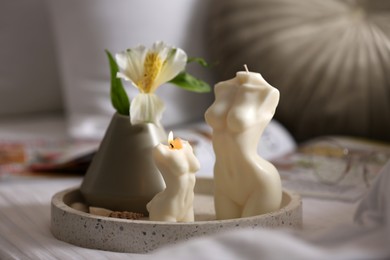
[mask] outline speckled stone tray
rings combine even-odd
[[[79,246],[88,248],[120,252],[139,253],[146,253],[167,244],[172,244],[195,237],[208,235],[223,231],[235,229],[269,227],[267,228],[287,227],[298,228],[302,227],[302,203],[299,195],[288,191],[283,191],[283,199],[281,209],[275,212],[252,217],[226,220],[215,220],[215,215],[212,192],[212,179],[198,179],[195,189],[194,209],[195,213],[195,222],[187,223],[178,223],[158,222],[146,220],[128,220],[94,215],[72,208],[72,205],[83,203],[82,197],[78,187],[62,191],[53,196],[51,208],[51,231],[57,239]]]

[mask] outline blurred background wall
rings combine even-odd
[[[15,0],[0,2],[0,56],[2,63],[0,67],[0,117],[23,116],[36,113],[63,112],[66,117],[70,136],[80,138],[101,138],[114,112],[109,98],[110,82],[109,66],[104,50],[107,49],[114,53],[143,44],[147,46],[158,40],[164,41],[168,44],[184,49],[190,57],[203,57],[207,59],[209,49],[205,42],[209,5],[211,1],[185,0],[170,0],[166,1],[154,0],[135,1],[117,0]],[[203,113],[213,100],[212,94],[202,94],[190,93],[173,86],[163,86],[157,91],[167,106],[161,123],[168,127],[203,119]],[[188,69],[191,73],[213,85],[215,81],[211,70],[190,64]],[[138,91],[132,85],[124,83],[131,99]]]
[[[48,9],[44,0],[17,0],[13,1],[0,1],[0,118],[8,118],[16,116],[46,113],[59,112],[63,110],[63,105],[61,85],[57,65],[54,40],[51,29],[51,24]]]
[[[101,138],[114,111],[109,100],[109,69],[104,49],[108,49],[114,53],[140,44],[151,45],[154,41],[161,40],[184,49],[190,56],[200,56],[218,65],[211,70],[190,65],[190,72],[210,83],[231,78],[247,64],[250,70],[258,72],[272,85],[280,90],[281,98],[275,117],[300,141],[323,135],[346,135],[390,141],[390,1],[386,0],[149,0],[138,1],[117,0],[15,0],[0,2],[0,119],[24,115],[47,113],[61,113],[66,117],[68,130],[73,137]],[[213,100],[212,92],[208,95],[189,93],[174,87],[164,86],[157,91],[168,106],[162,121],[166,127],[203,119],[203,113]],[[131,98],[138,91],[127,83],[126,88]]]

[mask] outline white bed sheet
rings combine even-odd
[[[68,244],[54,238],[50,231],[50,204],[51,198],[56,192],[81,184],[81,177],[23,177],[0,179],[0,259],[138,259],[142,258],[177,259],[198,259],[202,258],[215,259],[236,259],[277,259],[282,256],[291,256],[290,259],[302,259],[306,252],[308,256],[321,256],[325,259],[331,252],[337,259],[353,259],[357,255],[361,259],[390,257],[380,240],[388,231],[377,232],[354,224],[353,218],[359,202],[352,203],[310,198],[303,198],[303,230],[291,233],[290,231],[248,230],[198,239],[166,249],[159,250],[149,255],[143,255],[108,252],[83,248]],[[27,139],[39,136],[56,139],[67,137],[65,123],[62,118],[37,118],[29,120],[15,121],[0,124],[0,138],[18,139],[23,138]],[[382,200],[382,204],[387,205],[390,200],[389,195],[387,200]],[[381,174],[385,176],[390,174],[390,164],[386,173]],[[378,223],[374,221],[374,228],[378,228]],[[339,246],[335,247],[335,241],[339,241]],[[377,195],[370,199],[376,201]],[[359,212],[365,212],[362,206]],[[334,241],[327,244],[327,239]],[[308,240],[315,244],[307,244]],[[389,184],[390,178],[386,178]]]
[[[76,186],[81,183],[81,177],[52,177],[33,177],[35,178],[11,179],[0,181],[0,259],[113,259],[136,259],[134,254],[122,254],[82,248],[65,243],[54,238],[50,231],[50,205],[51,197],[57,192],[67,188]],[[353,204],[341,202],[303,198],[303,213],[304,231],[309,234],[332,229],[337,226],[350,225],[353,219],[353,214],[356,208],[357,204]]]

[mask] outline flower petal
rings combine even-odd
[[[117,78],[121,78],[127,81],[132,81],[127,75],[122,73],[123,72],[117,72],[116,76]]]
[[[165,61],[171,49],[173,49],[174,48],[161,41],[156,41],[152,46],[150,50],[152,52],[158,53],[160,58]]]
[[[163,112],[165,108],[164,104],[160,98],[156,95],[152,93],[139,93],[132,101],[130,107],[130,116],[131,124],[148,123],[153,123],[160,126],[160,121],[162,117]]]
[[[153,85],[153,91],[159,86],[167,82],[172,79],[176,76],[182,71],[184,70],[187,62],[187,56],[185,52],[181,49],[179,48],[175,48],[177,49],[171,49],[166,58],[162,67],[159,75],[156,79]]]
[[[145,46],[141,45],[133,49],[129,49],[125,51],[119,53],[115,56],[118,66],[121,71],[117,76],[126,80],[132,81],[134,85],[142,79],[144,71],[144,62],[147,51]]]

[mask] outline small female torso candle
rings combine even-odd
[[[149,219],[153,221],[184,222],[189,222],[194,221],[194,212],[193,207],[195,179],[195,173],[199,170],[200,166],[198,159],[194,155],[191,145],[186,141],[177,138],[173,140],[171,131],[169,139],[169,146],[160,144],[155,147],[152,154],[155,163],[162,175],[166,184],[166,188],[155,196],[147,205],[147,209],[149,212]]]
[[[212,127],[213,131],[212,139],[216,160],[214,168],[215,192],[215,207],[217,219],[226,219],[252,216],[271,212],[280,208],[282,193],[281,181],[277,169],[269,162],[260,157],[257,153],[257,146],[260,138],[265,128],[273,116],[279,100],[279,91],[267,83],[260,74],[246,71],[237,73],[236,77],[230,80],[218,83],[215,87],[215,101],[205,113],[206,122]]]

